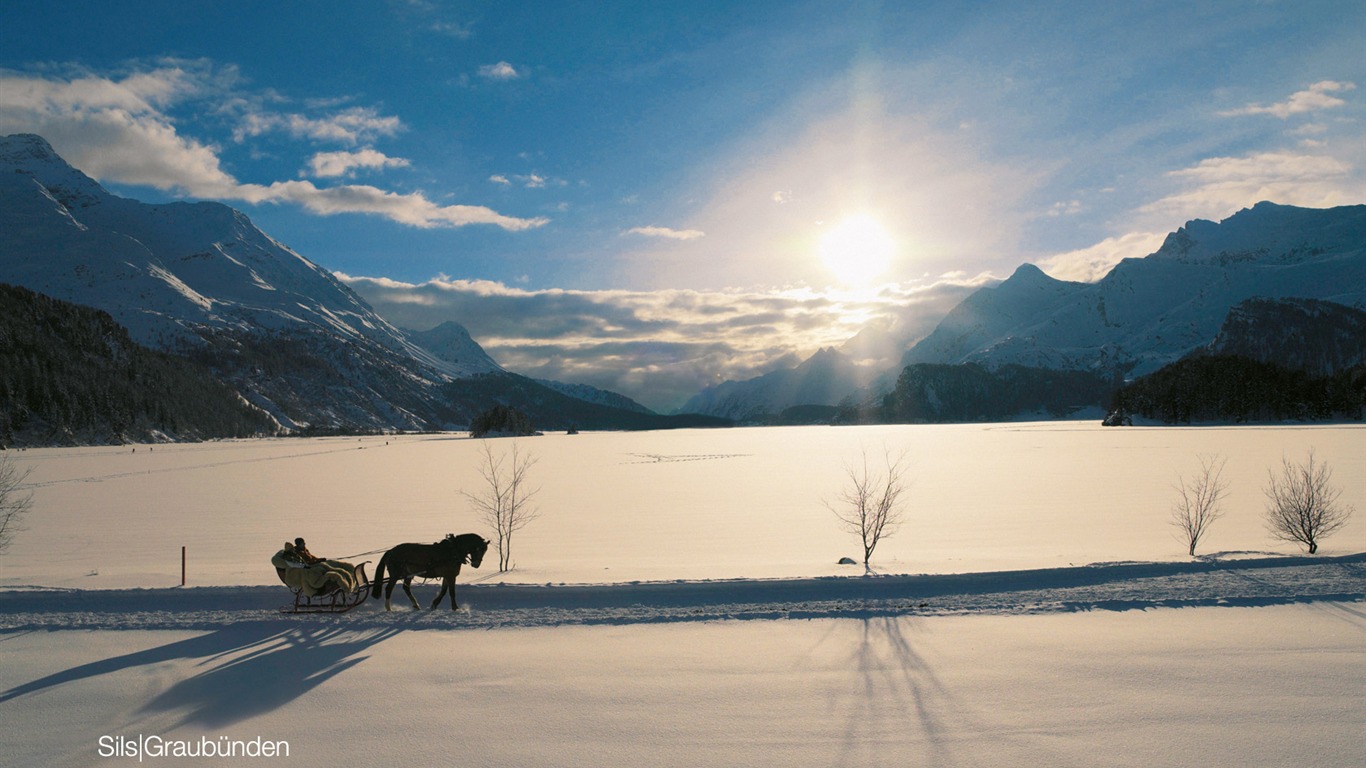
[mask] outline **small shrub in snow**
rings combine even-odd
[[[1280,473],[1269,470],[1269,481],[1264,490],[1267,499],[1266,518],[1268,529],[1273,537],[1285,541],[1305,545],[1309,554],[1315,554],[1320,540],[1338,530],[1346,523],[1353,511],[1352,507],[1338,503],[1342,489],[1330,485],[1332,472],[1327,464],[1317,462],[1312,447],[1305,463],[1293,463],[1288,459],[1283,459]]]

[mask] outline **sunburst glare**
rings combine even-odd
[[[849,287],[866,287],[886,273],[891,266],[896,250],[896,241],[878,220],[867,214],[855,214],[841,220],[822,235],[818,244],[818,253],[823,263],[840,282]]]

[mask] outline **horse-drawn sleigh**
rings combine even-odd
[[[381,557],[373,582],[366,577],[365,566],[369,561],[354,565],[342,561],[307,557],[307,552],[289,543],[271,559],[280,579],[294,594],[294,605],[282,607],[282,612],[305,613],[341,613],[353,609],[370,596],[378,599],[383,589],[386,610],[392,610],[391,598],[394,587],[400,582],[415,611],[420,607],[411,591],[411,581],[418,577],[442,580],[442,587],[431,606],[434,610],[449,593],[451,609],[458,609],[455,594],[455,579],[464,563],[478,569],[490,543],[475,533],[449,534],[441,541],[431,544],[405,543],[391,548]]]

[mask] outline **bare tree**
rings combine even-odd
[[[527,477],[530,470],[538,461],[530,452],[523,452],[515,440],[508,452],[496,453],[489,441],[482,442],[482,454],[479,471],[483,484],[477,493],[460,492],[468,499],[483,521],[495,530],[495,542],[498,548],[500,573],[509,570],[513,535],[538,516],[539,512],[529,503],[540,490],[529,486]]]
[[[7,551],[15,535],[23,530],[22,520],[31,507],[32,497],[30,493],[21,493],[18,488],[28,476],[29,470],[20,471],[8,454],[0,454],[0,555]]]
[[[1180,475],[1174,487],[1180,496],[1172,507],[1171,524],[1179,530],[1184,541],[1188,544],[1190,556],[1195,556],[1197,545],[1212,523],[1223,515],[1221,503],[1227,493],[1228,484],[1221,476],[1227,460],[1217,454],[1199,455],[1200,469],[1190,480]]]
[[[859,536],[863,546],[863,563],[866,569],[878,544],[884,537],[892,535],[901,524],[903,515],[902,496],[906,489],[904,476],[907,469],[905,452],[894,456],[889,451],[884,454],[885,471],[879,471],[871,466],[866,448],[857,463],[845,464],[846,483],[832,501],[826,499],[825,504],[849,532]]]
[[[1284,541],[1303,544],[1310,554],[1315,554],[1320,540],[1341,528],[1346,523],[1353,511],[1352,507],[1339,504],[1341,489],[1330,485],[1332,471],[1326,463],[1317,462],[1314,450],[1310,448],[1306,463],[1295,463],[1283,458],[1281,471],[1268,470],[1269,481],[1264,490],[1267,499],[1266,516],[1267,527],[1273,537]]]

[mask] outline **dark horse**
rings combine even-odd
[[[452,611],[457,609],[454,580],[465,562],[478,569],[490,542],[476,534],[468,533],[457,536],[449,533],[442,541],[432,544],[404,543],[396,546],[386,552],[379,561],[372,587],[372,597],[378,598],[386,580],[386,568],[388,574],[385,595],[385,610],[391,610],[391,595],[398,580],[402,580],[403,590],[416,610],[420,608],[409,587],[414,577],[442,578],[442,587],[431,607],[434,610],[449,591]]]

